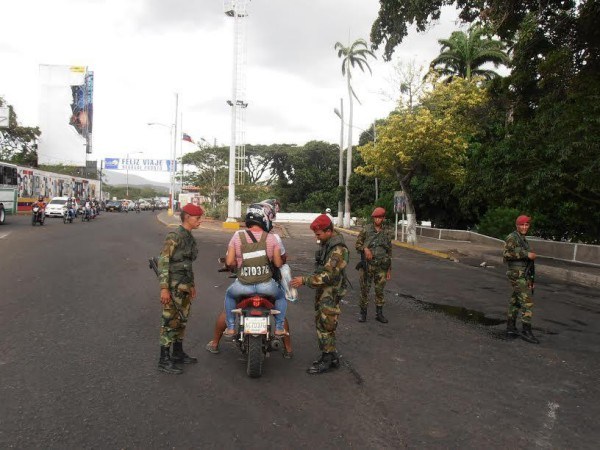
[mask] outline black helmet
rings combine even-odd
[[[38,197],[38,201],[40,201],[40,202],[44,200],[44,199],[43,195],[39,195]]]
[[[263,205],[256,203],[257,204],[252,204],[248,207],[245,219],[246,226],[249,227],[252,225],[257,225],[261,227],[264,231],[269,232],[272,227],[270,220],[265,213]]]

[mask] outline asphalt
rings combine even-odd
[[[417,245],[413,245],[398,241],[393,241],[394,246],[463,264],[485,268],[491,268],[503,265],[502,254],[502,248],[491,245],[476,244],[468,241],[441,240],[419,236]],[[600,266],[595,266],[543,257],[537,257],[536,262],[536,277],[545,277],[560,282],[565,282],[587,287],[600,288]],[[231,233],[231,229],[224,228],[223,221],[208,218],[202,221],[200,228]],[[179,225],[180,221],[178,215],[169,216],[165,210],[157,215],[157,219],[166,226],[175,227]],[[275,223],[277,230],[284,238],[287,234],[286,225]],[[356,236],[360,231],[355,228],[351,229],[337,228],[341,232]]]

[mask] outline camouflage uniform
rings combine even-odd
[[[194,286],[194,277],[192,269],[192,262],[196,259],[198,251],[196,242],[190,231],[186,230],[182,225],[178,229],[167,234],[158,262],[160,289],[168,288],[170,292],[172,301],[163,307],[160,334],[160,346],[167,347],[174,343],[183,341],[187,320],[190,312],[191,298],[191,290]]]
[[[514,231],[506,237],[503,255],[504,260],[508,265],[507,276],[512,286],[513,290],[508,310],[508,318],[516,319],[520,309],[522,312],[522,324],[531,324],[532,316],[533,300],[529,293],[528,286],[529,281],[526,277],[525,271],[528,261],[528,254],[531,250],[528,242],[525,236],[518,233],[518,231]]]
[[[375,297],[375,305],[381,307],[385,304],[384,295],[384,289],[387,281],[386,278],[388,270],[391,268],[392,246],[391,231],[383,223],[379,233],[375,228],[374,224],[367,224],[360,232],[355,245],[356,250],[362,255],[365,248],[369,248],[373,255],[373,259],[369,261],[363,258],[360,270],[360,279],[361,297],[359,305],[362,310],[367,308],[369,300],[368,296],[371,288],[371,284],[374,283]]]
[[[335,332],[340,312],[339,302],[345,294],[345,269],[349,260],[349,252],[344,242],[343,236],[334,230],[332,237],[321,245],[316,257],[316,266],[314,274],[307,276],[303,276],[303,282],[306,286],[317,289],[315,297],[315,320],[319,346],[320,350],[324,353],[336,353],[336,339]]]

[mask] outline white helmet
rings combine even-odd
[[[331,214],[331,209],[330,208],[326,208],[325,212],[327,213],[325,214]]]

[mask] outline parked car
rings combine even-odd
[[[53,197],[47,205],[45,212],[45,216],[50,217],[63,217],[66,209],[66,204],[69,198],[70,197]],[[77,211],[79,206],[76,200],[73,200],[73,206],[75,211]]]
[[[107,203],[106,201],[105,207],[106,211],[108,211],[115,212],[113,211],[120,212],[121,210],[122,206],[120,201],[108,201]]]
[[[3,203],[0,202],[0,225],[5,223],[5,218],[6,216],[4,207]]]
[[[151,204],[149,200],[147,199],[139,199],[139,203],[141,210],[146,210],[151,209]]]

